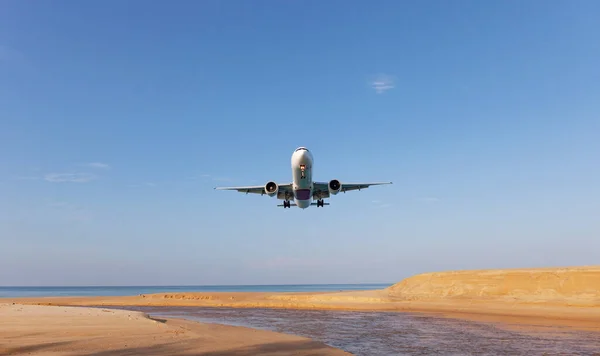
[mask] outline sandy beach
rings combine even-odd
[[[272,332],[240,327],[198,323],[175,319],[151,319],[143,313],[121,310],[112,310],[97,308],[65,307],[10,304],[0,304],[0,355],[176,355],[258,355],[350,355],[345,352],[306,338]]]
[[[510,318],[514,321],[533,318],[548,320],[564,325],[600,327],[600,266],[524,269],[451,271],[421,274],[407,278],[384,290],[316,293],[232,293],[227,292],[181,293],[165,293],[120,297],[65,297],[5,299],[0,301],[28,304],[87,306],[195,306],[212,307],[312,309],[381,311],[435,312],[451,316],[484,319]]]

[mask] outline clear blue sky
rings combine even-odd
[[[415,273],[453,269],[597,264],[600,250],[600,30],[598,1],[314,1],[27,1],[0,1],[0,285],[242,284],[395,282]],[[297,146],[306,146],[314,153],[316,180],[391,181],[395,184],[335,196],[328,207],[303,210],[276,208],[276,199],[212,190],[216,186],[290,181],[290,156]]]

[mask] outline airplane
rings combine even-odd
[[[338,179],[333,179],[328,182],[319,182],[313,181],[313,164],[314,162],[312,154],[306,147],[298,147],[293,153],[291,159],[292,176],[293,180],[292,183],[279,184],[273,181],[269,181],[263,186],[216,187],[215,190],[235,190],[239,192],[259,194],[283,200],[284,203],[276,206],[290,209],[292,205],[302,209],[312,206],[323,207],[330,204],[324,202],[324,199],[342,192],[365,189],[374,185],[392,184],[392,182],[354,183],[341,183]],[[316,203],[311,201],[316,199]],[[292,204],[290,200],[295,201]]]

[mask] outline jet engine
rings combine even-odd
[[[266,183],[264,190],[268,196],[272,197],[277,195],[279,187],[278,186],[275,182],[269,181],[271,182]]]
[[[341,188],[341,183],[338,181],[340,180],[332,179],[328,184],[328,188],[330,195],[335,195],[340,192]]]

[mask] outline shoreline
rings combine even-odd
[[[471,270],[425,273],[407,278],[387,288],[379,290],[363,290],[312,292],[189,292],[142,294],[134,296],[56,297],[0,298],[0,302],[27,304],[71,306],[158,307],[194,306],[199,307],[254,308],[390,312],[431,313],[466,319],[495,320],[505,318],[524,323],[538,320],[555,322],[567,326],[579,327],[583,325],[600,328],[600,266],[582,266],[577,267]]]
[[[0,299],[0,303],[15,303],[25,305],[95,307],[185,307],[279,309],[284,310],[320,310],[370,312],[400,312],[436,315],[461,319],[497,322],[509,321],[513,323],[525,324],[550,322],[554,325],[600,330],[600,307],[584,307],[498,301],[465,299],[459,300],[407,301],[381,299],[376,297],[381,291],[360,292],[360,295],[355,292],[316,293],[305,294],[289,293],[272,293],[248,292],[191,293],[165,294],[161,293],[137,296],[97,297],[54,297],[10,298]],[[370,301],[362,300],[368,292]]]
[[[0,303],[0,333],[2,337],[0,345],[0,354],[6,355],[35,354],[47,355],[98,354],[125,355],[137,354],[152,355],[202,353],[204,355],[312,355],[316,353],[324,355],[338,356],[351,354],[341,350],[308,338],[287,334],[236,326],[196,322],[181,318],[153,318],[146,313],[127,310],[58,306],[43,306]]]

